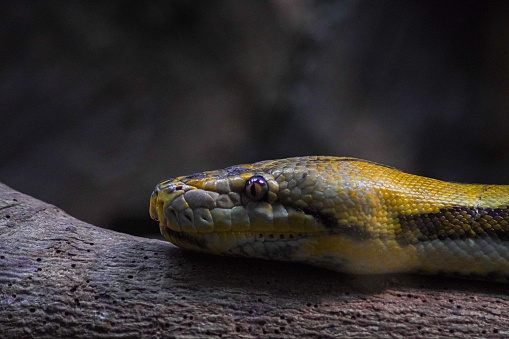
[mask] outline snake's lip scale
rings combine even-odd
[[[417,272],[427,274],[443,273],[504,281],[509,274],[509,186],[462,184],[446,182],[404,173],[391,167],[355,158],[311,156],[266,161],[229,167],[222,170],[202,172],[163,181],[156,187],[150,199],[150,216],[159,221],[162,234],[171,242],[180,247],[215,254],[239,255],[269,259],[296,261],[322,266],[348,273],[386,273]],[[285,234],[299,234],[298,241]]]

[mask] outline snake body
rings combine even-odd
[[[443,273],[490,280],[506,281],[509,275],[509,186],[451,183],[401,172],[393,168],[368,161],[353,158],[311,156],[266,161],[229,167],[222,170],[202,172],[163,181],[156,186],[150,201],[150,216],[159,222],[161,232],[166,239],[182,248],[214,254],[252,257],[275,260],[303,262],[347,273],[362,274],[395,273],[409,272],[431,274]]]

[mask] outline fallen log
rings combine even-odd
[[[136,237],[97,227],[75,219],[56,207],[15,191],[0,183],[0,336],[9,338],[126,337],[247,337],[251,336],[358,337],[386,336],[403,337],[430,336],[506,336],[509,332],[508,297],[509,285],[438,277],[405,275],[375,276],[351,276],[303,265],[238,258],[217,257],[186,252],[164,241]]]

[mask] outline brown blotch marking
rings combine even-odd
[[[206,174],[202,172],[197,172],[199,173],[194,173],[187,176],[183,178],[182,179],[181,181],[185,183],[186,183],[191,180],[197,180],[206,178],[207,176]]]
[[[437,239],[441,240],[450,239],[463,239],[490,238],[505,241],[509,241],[509,207],[491,208],[456,206],[450,208],[444,208],[435,213],[406,215],[401,213],[398,217],[401,231],[397,236],[398,242],[402,244],[414,244],[420,242],[431,241]]]
[[[179,178],[184,184],[192,180],[203,180],[208,178],[213,179],[222,179],[227,178],[230,176],[235,176],[254,171],[252,168],[241,166],[233,166],[220,170],[214,171],[213,173],[201,172],[196,173]]]
[[[371,164],[387,168],[395,170],[397,170],[397,169],[391,166],[386,165],[382,164],[372,161],[362,159],[352,158],[336,158],[330,161],[341,162],[359,162]]]
[[[353,239],[358,240],[366,240],[374,238],[370,233],[363,228],[353,224],[349,224],[344,226],[340,226],[337,219],[334,215],[318,213],[309,210],[303,209],[303,212],[314,217],[318,223],[322,224],[326,228],[327,228],[330,234],[340,234]]]

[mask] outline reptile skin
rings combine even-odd
[[[150,201],[150,216],[159,221],[161,232],[166,239],[179,247],[207,253],[301,262],[320,266],[347,273],[366,274],[413,272],[430,274],[443,273],[490,280],[506,281],[509,273],[509,186],[462,184],[446,182],[404,173],[395,169],[368,161],[350,158],[312,156],[259,162],[169,179],[157,184]]]

